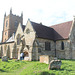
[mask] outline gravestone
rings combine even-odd
[[[49,64],[51,60],[52,60],[56,57],[53,56],[45,55],[40,55],[40,63],[44,63]]]
[[[8,61],[8,57],[7,56],[3,56],[2,59],[2,61]]]
[[[19,59],[16,59],[15,62],[20,61]]]
[[[49,70],[52,69],[60,69],[62,63],[61,60],[52,60],[49,65]]]

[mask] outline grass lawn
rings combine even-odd
[[[22,61],[8,60],[8,62],[2,62],[0,58],[0,75],[75,75],[75,60],[61,60],[62,62],[61,69],[59,70],[48,70],[48,66],[50,65],[42,63],[41,63],[38,61]]]

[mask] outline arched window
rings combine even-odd
[[[51,43],[49,42],[45,42],[45,50],[51,51]]]
[[[17,45],[20,45],[21,37],[20,39],[20,34],[18,34],[17,37]]]
[[[6,22],[6,28],[8,24],[8,19]]]
[[[15,24],[14,24],[16,28],[18,26],[18,22],[19,21],[15,20]]]
[[[25,51],[24,54],[25,57],[29,57],[29,53]]]
[[[64,42],[62,40],[61,45],[61,49],[64,50]]]
[[[30,29],[28,29],[30,28],[26,29],[26,33],[29,34],[30,33]]]

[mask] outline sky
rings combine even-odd
[[[5,11],[7,16],[10,12],[11,7],[12,9],[12,13],[16,15],[19,15],[20,16],[23,11],[23,24],[26,25],[26,23],[28,19],[28,18],[32,21],[39,23],[42,22],[43,25],[49,26],[57,24],[68,21],[73,20],[73,16],[75,16],[75,0],[1,0],[0,3],[0,39],[1,41],[2,37],[3,23]]]

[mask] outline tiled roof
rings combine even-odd
[[[55,38],[53,39],[57,40],[68,39],[70,31],[72,25],[72,21],[68,21],[68,22],[63,23],[52,26],[49,27],[54,29],[54,34]]]
[[[36,23],[31,21],[31,23],[33,27],[36,32],[37,37],[42,38],[53,40],[61,40],[68,39],[70,31],[72,25],[72,21],[70,21],[63,23],[52,26],[48,27],[41,24]]]
[[[36,23],[31,21],[31,23],[33,27],[36,32],[37,37],[47,39],[54,40],[54,32],[53,28],[48,27],[41,24]]]

